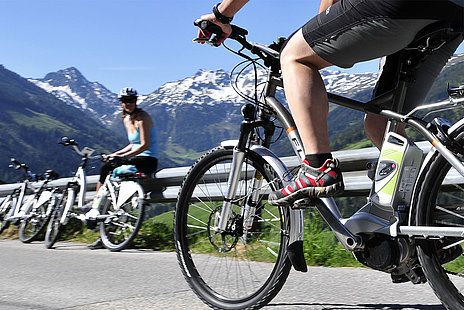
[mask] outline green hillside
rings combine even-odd
[[[109,131],[83,112],[65,104],[53,96],[16,74],[0,66],[0,107],[2,111],[0,115],[0,144],[3,150],[0,154],[0,180],[11,182],[21,180],[22,176],[12,169],[8,168],[9,161],[12,156],[27,164],[34,173],[42,173],[47,169],[54,169],[63,176],[70,176],[80,162],[80,157],[70,149],[66,149],[62,146],[57,144],[63,136],[75,138],[81,146],[90,146],[99,152],[108,152],[122,146],[126,143],[126,138],[113,134],[108,134]],[[95,174],[99,163],[97,162],[93,171]]]

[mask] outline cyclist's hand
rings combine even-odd
[[[211,14],[203,15],[200,20],[206,20],[211,22],[217,25],[221,28],[222,32],[223,33],[217,34],[215,35],[211,42],[212,43],[216,46],[219,46],[226,39],[227,39],[232,32],[232,27],[228,24],[223,24],[216,19],[214,14],[212,12]],[[199,29],[197,38],[193,41],[203,44],[209,40],[210,40],[213,34],[213,33],[205,30]]]
[[[103,159],[103,161],[107,162],[112,160],[112,158],[120,156],[114,153],[112,154],[106,155],[102,155]]]

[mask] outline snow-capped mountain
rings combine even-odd
[[[117,96],[98,82],[90,82],[74,67],[47,74],[43,79],[28,79],[35,84],[48,92],[53,94],[59,99],[69,105],[90,113],[95,118],[107,125],[111,123],[114,119],[114,113],[119,107],[117,100]]]
[[[167,150],[171,154],[176,153],[201,152],[216,145],[223,140],[237,138],[241,117],[240,108],[246,101],[236,93],[230,82],[231,77],[229,72],[222,70],[213,71],[199,70],[196,74],[177,81],[168,82],[153,92],[139,97],[139,105],[151,114],[158,130],[160,149]],[[44,79],[30,80],[66,103],[88,112],[107,125],[115,121],[119,124],[122,121],[114,116],[120,109],[116,96],[99,83],[87,81],[75,67],[48,74]],[[350,74],[338,71],[323,70],[321,73],[325,83],[327,91],[351,98],[363,101],[369,100],[377,78],[377,73],[364,73]],[[349,128],[353,129],[355,124],[360,125],[358,132],[362,130],[362,113],[346,109],[336,112],[339,107],[334,105],[329,115],[329,130],[332,136],[346,135]],[[238,79],[232,76],[236,88],[249,97],[254,95],[254,71],[244,71]],[[453,56],[445,69],[453,71],[464,63],[464,54]],[[265,81],[267,74],[264,70],[259,70],[257,84]],[[280,100],[285,101],[283,91],[279,90],[276,97]],[[446,93],[446,88],[436,87],[440,94]],[[341,144],[345,143],[348,139],[340,138]]]
[[[167,83],[146,97],[143,102],[144,106],[149,106],[163,104],[170,108],[179,105],[191,104],[199,106],[209,105],[210,106],[220,104],[225,102],[236,105],[242,105],[245,101],[235,91],[230,83],[230,73],[223,70],[214,71],[200,70],[194,75],[181,80]],[[357,99],[364,96],[366,92],[371,92],[377,78],[377,74],[373,73],[364,73],[350,74],[337,71],[331,71],[323,70],[322,75],[326,85],[327,91]],[[236,84],[236,89],[238,89],[247,96],[252,96],[254,92],[254,72],[248,71],[241,75]],[[258,83],[265,81],[267,74],[263,69],[258,72]],[[283,93],[280,89],[280,99],[283,99]],[[235,81],[235,75],[232,80]]]
[[[151,93],[140,97],[139,105],[149,112],[155,120],[158,131],[159,141],[162,149],[176,148],[180,145],[184,150],[203,151],[216,145],[223,140],[236,138],[242,117],[239,109],[246,101],[236,93],[230,83],[231,77],[229,72],[222,70],[213,71],[199,70],[196,74],[181,80],[166,83],[158,89]],[[75,68],[70,68],[47,74],[43,79],[28,79],[32,82],[66,103],[87,112],[106,125],[110,126],[115,122],[119,125],[120,119],[115,116],[120,110],[116,95],[97,82],[90,82]],[[376,74],[371,73],[353,74],[323,70],[322,74],[328,91],[336,93],[360,100],[368,98],[376,79]],[[254,72],[250,70],[242,73],[237,80],[235,75],[231,78],[235,82],[235,88],[248,96],[254,96]],[[257,84],[265,81],[267,74],[266,70],[258,70]],[[283,90],[279,90],[277,94],[278,99],[285,103]],[[120,126],[111,126],[120,130]]]

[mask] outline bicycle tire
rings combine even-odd
[[[47,226],[45,237],[45,245],[47,249],[51,249],[58,240],[64,228],[64,224],[61,224],[61,219],[66,206],[67,201],[69,198],[69,191],[65,190],[62,195],[58,203],[51,214],[49,222]],[[71,199],[75,199],[72,196]]]
[[[48,200],[48,201],[44,203],[37,207],[33,205],[29,206],[25,213],[26,218],[22,220],[19,229],[19,239],[24,243],[29,243],[37,239],[44,231],[49,221],[51,213],[51,208],[53,208],[53,204],[52,200]]]
[[[222,234],[218,243],[217,236],[210,229],[212,220],[217,216],[224,200],[223,196],[229,173],[233,150],[219,147],[203,155],[192,167],[184,179],[178,197],[174,220],[174,236],[178,262],[185,278],[190,287],[201,300],[212,308],[221,309],[255,309],[265,306],[280,290],[288,277],[291,267],[287,252],[289,223],[288,218],[288,209],[266,204],[265,195],[260,196],[251,228],[247,233],[238,231],[238,234]],[[259,155],[252,151],[247,151],[242,176],[234,203],[234,218],[236,227],[240,226],[240,206],[251,194],[245,189],[250,182],[249,176],[255,174],[263,176],[262,193],[268,193],[280,186],[278,175]],[[233,270],[224,270],[229,266]],[[234,223],[229,223],[231,228]]]
[[[9,227],[10,223],[10,221],[5,219],[7,217],[11,210],[13,203],[13,202],[10,195],[9,199],[8,196],[6,199],[8,199],[7,201],[3,201],[1,205],[0,212],[0,234]]]
[[[116,203],[112,202],[110,193],[108,191],[101,213],[103,215],[113,215],[100,224],[100,233],[103,245],[109,250],[113,252],[117,252],[129,247],[136,236],[143,222],[143,218],[145,210],[145,203],[143,202],[144,194],[143,188],[136,182],[130,181],[120,183],[124,186],[124,184],[129,182],[136,186],[137,189],[132,196],[128,198],[124,204],[119,208],[116,207]]]
[[[419,180],[418,187],[420,189],[417,202],[416,224],[420,226],[433,226],[464,227],[464,189],[463,184],[451,184],[449,180],[458,173],[450,165],[443,156],[435,152],[426,168],[425,176]],[[418,241],[418,255],[423,270],[429,283],[435,294],[447,309],[464,309],[464,258],[460,244],[464,239],[453,238],[434,239],[429,238]],[[460,128],[454,132],[454,136],[462,143],[463,142],[464,128]]]

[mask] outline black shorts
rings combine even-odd
[[[464,9],[464,0],[341,0],[312,19],[302,27],[302,32],[306,41],[319,56],[330,63],[340,67],[347,68],[352,66],[356,63],[394,54],[407,46],[414,38],[419,31],[428,25],[441,20],[454,24],[463,25]],[[406,100],[405,108],[409,110],[422,103],[428,90],[446,62],[452,55],[462,40],[462,36],[440,49],[433,58],[422,65],[420,78],[411,89],[411,95]],[[383,72],[392,71],[387,68]]]
[[[147,156],[137,156],[130,158],[128,164],[136,167],[138,171],[147,174],[154,173],[157,169],[158,159],[153,157]],[[106,178],[111,171],[116,168],[114,164],[106,163],[100,168],[100,173],[99,182],[104,183]]]

